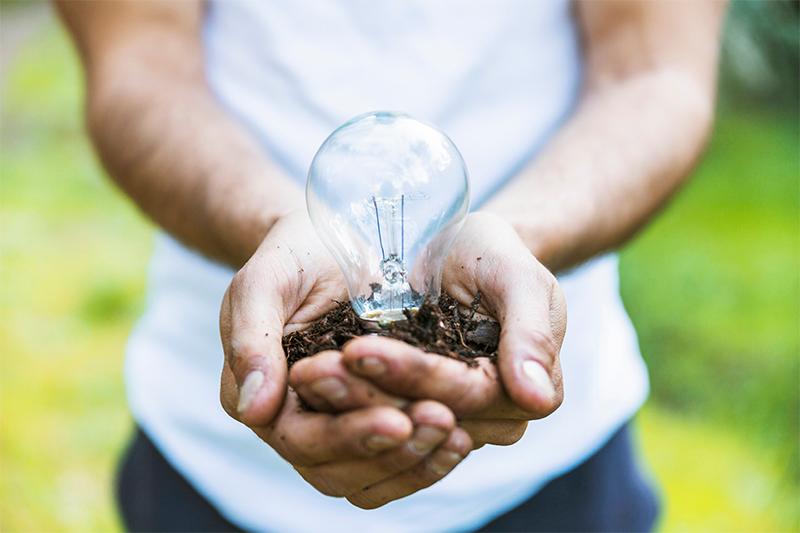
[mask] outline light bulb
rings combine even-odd
[[[440,294],[442,267],[452,242],[463,222],[469,208],[468,174],[462,156],[451,140],[438,129],[403,114],[388,112],[372,112],[355,117],[338,128],[327,138],[317,152],[310,167],[306,189],[307,208],[315,230],[337,262],[344,276],[352,305],[357,315],[368,324],[382,325],[405,318],[404,310],[416,311],[425,299],[436,302]]]

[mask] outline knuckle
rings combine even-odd
[[[231,356],[228,363],[231,371],[241,380],[253,369],[257,368],[265,359],[264,353],[258,349],[255,345],[247,341],[240,341],[235,339],[231,341]]]
[[[247,360],[253,358],[259,354],[255,345],[249,340],[234,337],[231,340],[230,344],[233,361]]]
[[[308,357],[304,358],[294,363],[289,372],[290,383],[294,386],[301,384],[309,384],[313,381],[324,377],[333,376],[340,376],[343,374],[336,365],[339,365],[340,353],[332,350],[327,350]]]
[[[469,372],[460,379],[459,394],[455,399],[454,409],[458,415],[478,412],[490,406],[496,399],[499,389],[496,380],[483,379],[484,375],[481,371],[480,375],[473,372],[477,369],[469,369],[466,370]]]
[[[431,400],[421,400],[412,404],[409,411],[409,415],[412,421],[416,425],[428,425],[437,427],[448,432],[455,426],[456,422],[455,414],[445,405],[437,401]]]
[[[307,366],[301,367],[301,371],[305,372],[308,376],[315,379],[329,376],[344,378],[350,377],[343,367],[341,351],[329,349],[313,355],[298,362],[306,362]]]
[[[482,395],[475,392],[473,389],[467,388],[461,396],[457,398],[455,403],[454,408],[459,415],[477,412],[481,411],[486,406],[486,402]]]
[[[450,448],[460,454],[464,458],[470,452],[474,445],[471,435],[466,431],[461,428],[457,428],[451,435],[448,444]]]
[[[406,366],[407,372],[398,371],[398,377],[405,378],[409,387],[419,388],[424,387],[424,380],[438,370],[439,366],[439,360],[431,357],[415,347],[408,350],[407,356],[400,361],[401,365]]]
[[[509,285],[507,284],[501,284],[500,281],[510,278],[520,281],[525,286],[530,282],[532,273],[537,273],[539,264],[535,257],[524,246],[516,247],[512,251],[504,244],[496,244],[492,254],[503,259],[500,261],[489,263],[492,267],[491,272],[495,277],[495,281],[501,285]]]
[[[248,262],[240,269],[234,275],[229,286],[230,299],[234,302],[241,297],[243,293],[247,292],[252,286],[254,277],[254,267],[252,262]]]

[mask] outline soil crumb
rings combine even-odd
[[[405,311],[407,320],[394,322],[378,332],[364,327],[348,302],[338,302],[334,308],[306,329],[289,334],[283,338],[283,345],[290,367],[299,360],[324,350],[339,349],[350,339],[367,334],[375,334],[398,339],[427,351],[460,360],[471,366],[477,366],[477,357],[486,357],[495,363],[500,330],[498,322],[476,316],[476,310],[480,307],[481,295],[479,292],[468,309],[459,306],[455,300],[446,294],[442,294],[438,303],[424,302],[416,313]]]

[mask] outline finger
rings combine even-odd
[[[283,457],[295,466],[310,466],[333,461],[342,461],[359,458],[371,457],[382,451],[400,446],[409,440],[413,427],[410,418],[398,409],[390,407],[371,407],[338,415],[310,412],[301,408],[297,394],[289,391],[284,407],[271,425],[264,428],[254,428],[255,433],[271,445]]]
[[[289,375],[289,383],[297,392],[303,400],[315,409],[322,412],[340,412],[370,406],[384,405],[405,408],[409,401],[383,391],[370,382],[352,374],[343,364],[340,351],[325,351],[298,361],[292,368]]]
[[[224,408],[230,415],[248,425],[254,426],[268,424],[280,408],[285,394],[287,377],[287,366],[281,343],[283,322],[280,310],[283,304],[279,302],[274,287],[267,286],[258,274],[258,264],[248,263],[234,278],[225,295],[220,315],[220,331],[225,358],[221,388],[221,400]]]
[[[455,417],[449,409],[440,403],[431,401],[420,401],[410,405],[407,411],[414,425],[413,435],[406,445],[387,451],[367,460],[333,462],[307,469],[297,469],[306,480],[326,494],[334,496],[346,496],[361,490],[365,487],[409,469],[424,460],[448,437],[455,427]]]
[[[486,444],[506,446],[518,442],[524,434],[527,428],[528,422],[524,420],[492,419],[486,420],[463,420],[459,422],[459,426],[469,434],[473,442],[474,449],[479,448]]]
[[[458,417],[475,416],[493,407],[502,408],[508,416],[528,416],[504,401],[504,394],[498,378],[497,368],[486,358],[477,358],[478,367],[471,367],[458,360],[435,354],[431,354],[398,340],[374,336],[366,336],[349,341],[343,348],[342,359],[346,367],[354,373],[367,378],[383,390],[410,398],[430,398],[441,402],[450,407]]]
[[[516,274],[496,283],[505,287],[496,287],[495,299],[501,309],[501,331],[498,349],[498,364],[502,380],[511,399],[525,410],[536,414],[537,418],[549,415],[560,405],[563,399],[562,379],[559,356],[566,321],[563,297],[554,280],[542,275],[540,279],[526,278],[527,286]]]
[[[472,450],[473,444],[467,432],[460,428],[455,428],[444,443],[424,461],[416,466],[393,477],[374,484],[347,498],[353,504],[364,509],[374,509],[390,502],[407,496],[432,485],[450,473]]]

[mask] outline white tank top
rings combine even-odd
[[[478,207],[536,153],[572,109],[579,88],[581,67],[578,38],[566,0],[547,1],[317,0],[229,1],[210,2],[204,32],[208,78],[218,100],[254,134],[268,155],[302,186],[312,156],[329,132],[351,116],[379,109],[404,111],[440,127],[456,142],[470,170],[473,206]],[[511,447],[487,446],[473,453],[444,480],[416,494],[373,511],[362,511],[345,501],[320,495],[268,446],[222,411],[218,398],[220,369],[223,362],[217,320],[220,301],[233,272],[194,253],[164,234],[158,236],[150,270],[146,309],[128,344],[126,368],[127,391],[134,417],[171,463],[230,520],[247,529],[283,531],[439,531],[475,528],[531,496],[542,484],[588,457],[637,410],[647,395],[647,377],[633,330],[618,295],[617,258],[606,255],[560,277],[569,305],[569,325],[562,353],[565,399],[561,409],[546,419],[531,423],[523,440]]]

